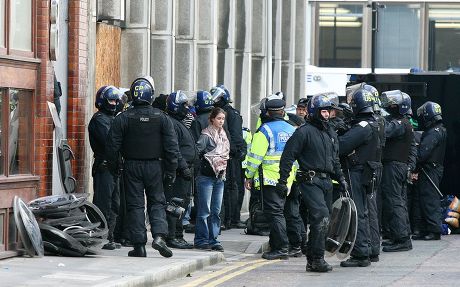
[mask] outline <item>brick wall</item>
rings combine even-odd
[[[38,78],[39,82],[37,86],[36,97],[34,129],[35,136],[34,165],[35,174],[40,177],[39,190],[38,189],[39,196],[51,194],[52,178],[52,151],[53,144],[52,140],[53,124],[51,116],[48,110],[47,101],[53,101],[53,69],[52,64],[49,60],[49,0],[41,0],[36,2],[37,19],[36,34],[37,38],[36,57],[41,59]]]
[[[88,0],[80,0],[78,1],[69,1],[69,26],[68,35],[69,39],[68,46],[68,98],[67,121],[67,137],[70,145],[75,155],[75,159],[72,163],[73,174],[77,182],[77,192],[84,191],[85,184],[88,180],[85,171],[88,166],[85,162],[85,154],[87,150],[85,143],[85,139],[86,127],[85,123],[87,98],[88,72]]]

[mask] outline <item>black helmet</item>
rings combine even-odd
[[[400,115],[405,115],[411,112],[411,101],[410,96],[404,93],[399,90],[393,90],[391,91],[387,91],[382,93],[381,98],[382,106],[391,114],[397,113]]]
[[[265,105],[265,109],[268,111],[272,111],[283,110],[285,106],[286,103],[285,102],[283,99],[283,97],[282,92],[281,94],[277,94],[271,95],[266,98]]]
[[[374,99],[373,108],[375,113],[380,111],[381,101],[380,103],[379,93],[377,89],[374,86],[364,83],[363,88],[364,89],[368,91],[373,95]]]
[[[338,110],[342,110],[341,109],[339,106],[339,97],[337,93],[333,92],[322,93],[329,99],[331,103],[333,108]]]
[[[333,108],[333,106],[331,102],[328,97],[322,94],[317,94],[312,97],[309,101],[307,109],[310,118],[323,121],[327,121],[321,116],[321,110],[329,110]]]
[[[351,98],[349,103],[354,115],[356,115],[362,113],[373,113],[374,99],[374,95],[372,94],[367,90],[363,88],[355,91],[351,96]]]
[[[308,101],[308,99],[306,98],[300,98],[297,104],[297,106],[300,106],[307,107]]]
[[[169,95],[166,101],[166,107],[168,114],[169,114],[180,120],[181,120],[186,117],[186,116],[189,111],[188,104],[188,100],[189,100],[187,96],[183,91],[179,90],[177,90]]]
[[[417,116],[420,124],[424,126],[425,127],[429,127],[435,123],[442,120],[442,115],[441,106],[435,102],[427,101],[421,106],[417,109]]]
[[[153,78],[149,76],[142,76],[133,81],[130,89],[133,103],[133,105],[142,105],[146,104],[151,105],[154,100],[154,91],[155,91]]]
[[[221,107],[231,102],[230,92],[229,91],[222,83],[218,85],[211,88],[210,93],[214,102],[214,105],[217,106]]]
[[[116,87],[112,86],[102,86],[97,92],[96,94],[95,105],[98,110],[104,110],[110,113],[115,113],[117,110],[117,105],[120,99],[121,93]],[[115,104],[112,104],[108,101],[114,101],[112,100],[116,101]]]

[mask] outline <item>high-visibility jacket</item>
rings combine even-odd
[[[259,114],[258,119],[256,123],[256,129],[258,129],[262,124],[262,120],[260,115]],[[289,117],[287,113],[285,113],[283,118],[284,118],[285,121],[289,120]]]
[[[295,131],[294,127],[281,119],[264,123],[254,135],[251,145],[251,148],[247,155],[246,178],[252,178],[254,181],[254,185],[257,189],[260,186],[258,169],[259,165],[262,165],[264,185],[276,186],[279,178],[279,163],[286,143]],[[294,165],[287,183],[288,187],[291,187],[295,174],[295,168]]]
[[[243,138],[245,141],[247,145],[247,151],[249,154],[249,152],[251,148],[252,134],[250,130],[247,128],[245,127],[244,126],[242,130],[243,134]],[[242,167],[244,170],[247,166],[247,156],[246,156],[244,161],[242,161]]]

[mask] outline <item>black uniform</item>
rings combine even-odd
[[[226,119],[224,125],[224,129],[226,130],[230,143],[230,158],[227,164],[226,178],[224,190],[223,207],[221,213],[222,221],[228,229],[233,224],[239,223],[240,219],[240,211],[238,208],[238,181],[241,176],[241,164],[247,152],[247,146],[242,135],[242,118],[238,110],[234,109],[230,104],[227,104],[222,107],[226,113]]]
[[[381,170],[380,153],[379,125],[375,120],[373,115],[359,115],[352,123],[351,129],[343,135],[339,137],[339,147],[340,156],[346,156],[348,169],[347,170],[350,183],[352,198],[356,205],[358,220],[358,229],[355,244],[351,253],[352,257],[360,259],[366,259],[370,256],[369,251],[369,241],[371,241],[368,202],[368,194],[374,192],[374,187],[376,179],[376,173]],[[377,233],[376,240],[380,241],[379,233]]]
[[[170,118],[173,124],[175,132],[177,136],[179,147],[177,176],[171,190],[165,192],[166,200],[168,201],[174,197],[180,198],[184,200],[184,208],[187,208],[188,203],[190,202],[191,192],[191,178],[187,178],[183,176],[181,171],[188,168],[193,170],[194,161],[197,157],[197,151],[195,141],[190,131],[182,122],[171,116]],[[168,229],[169,232],[167,238],[168,241],[177,238],[183,238],[183,229],[181,220],[167,213]]]
[[[296,178],[303,200],[309,211],[310,232],[307,247],[307,258],[309,261],[313,259],[322,259],[324,256],[325,242],[329,221],[329,207],[331,203],[332,186],[331,175],[335,175],[338,179],[343,177],[338,156],[338,140],[335,132],[325,123],[307,121],[306,123],[298,128],[287,142],[280,161],[280,178],[278,182],[286,182],[294,162],[296,159],[299,165],[299,171]],[[309,171],[315,171],[315,177],[308,179],[299,175]]]
[[[151,226],[151,232],[153,236],[165,236],[168,232],[165,210],[165,195],[163,189],[163,174],[173,178],[177,170],[179,149],[174,127],[169,118],[161,111],[149,105],[140,105],[128,110],[115,117],[109,132],[106,153],[111,162],[115,162],[120,151],[125,160],[123,169],[126,192],[127,215],[130,223],[130,239],[134,245],[144,245],[147,241],[144,210],[145,206],[144,189],[147,200],[147,208]]]
[[[382,158],[383,168],[381,187],[382,195],[382,220],[388,222],[389,236],[392,241],[397,243],[406,242],[409,238],[410,229],[408,215],[406,199],[406,183],[411,146],[414,142],[414,136],[413,129],[409,121],[406,117],[396,119],[392,119],[386,126],[385,130],[386,140]]]
[[[447,133],[445,128],[442,123],[437,123],[423,133],[417,155],[417,163],[419,175],[417,186],[420,199],[420,206],[423,223],[421,232],[426,233],[433,233],[439,235],[441,231],[442,216],[440,202],[440,196],[425,174],[422,170],[423,169],[433,181],[439,189],[441,179],[443,174],[443,164],[446,146]]]
[[[99,208],[106,218],[109,228],[109,232],[108,237],[109,241],[113,241],[113,234],[115,227],[120,204],[119,195],[119,190],[115,188],[117,180],[108,169],[106,154],[106,141],[112,121],[114,117],[112,113],[104,112],[104,110],[100,110],[94,114],[88,126],[90,144],[94,154],[94,162],[92,167],[93,185],[94,194],[93,203]]]
[[[202,112],[198,111],[194,121],[192,121],[190,129],[195,140],[195,143],[199,138],[201,134],[201,131],[209,125],[209,116],[211,112],[212,111],[208,111]]]

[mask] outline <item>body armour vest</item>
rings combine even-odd
[[[379,132],[379,124],[375,121],[366,120],[368,123],[372,131],[372,134],[370,140],[362,145],[355,149],[355,154],[350,158],[353,165],[363,165],[369,161],[373,161],[380,162],[381,160],[381,154],[382,154],[381,150]]]
[[[412,126],[407,118],[403,118],[400,120],[402,125],[404,125],[405,133],[399,137],[391,138],[387,138],[385,144],[383,155],[383,161],[397,161],[407,163],[409,158],[409,153],[414,136]]]
[[[161,128],[162,112],[152,107],[145,109],[136,109],[136,108],[126,111],[125,114],[128,123],[122,146],[122,154],[125,159],[132,160],[148,160],[159,159],[163,156],[163,152]]]
[[[447,139],[447,133],[445,128],[441,123],[440,125],[436,125],[431,132],[436,133],[438,133],[439,141],[436,147],[434,148],[426,162],[429,163],[434,163],[438,164],[443,165],[446,147]],[[422,141],[423,139],[423,134],[422,136]]]

